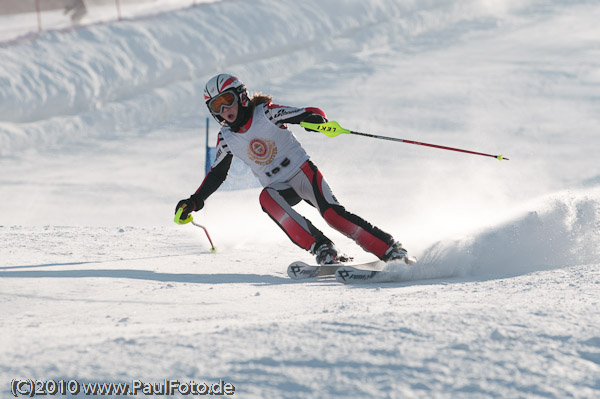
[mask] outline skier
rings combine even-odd
[[[70,0],[70,2],[65,8],[64,13],[65,15],[71,13],[71,18],[73,23],[78,23],[87,13],[87,9],[83,0]]]
[[[183,209],[180,219],[185,220],[191,212],[202,209],[206,200],[225,181],[233,156],[239,157],[248,165],[264,187],[259,197],[262,209],[270,216],[295,244],[316,256],[317,263],[321,265],[340,263],[345,260],[337,251],[332,241],[328,238],[307,219],[291,208],[302,200],[317,208],[324,219],[330,226],[351,238],[366,251],[372,253],[382,260],[407,260],[407,251],[389,234],[373,226],[361,218],[347,211],[340,205],[320,172],[286,124],[297,124],[301,122],[320,123],[328,122],[325,113],[317,108],[296,108],[273,104],[271,95],[256,94],[251,99],[244,84],[236,77],[229,74],[219,74],[210,79],[205,86],[204,99],[211,114],[222,126],[218,136],[216,159],[197,191],[187,199],[179,201],[175,210]]]

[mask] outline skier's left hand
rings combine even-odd
[[[317,124],[324,123],[328,121],[325,117],[319,114],[314,113],[304,118],[303,122],[313,123]],[[309,129],[305,128],[306,131],[313,132],[314,130]]]

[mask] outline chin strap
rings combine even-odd
[[[254,106],[250,103],[250,105],[246,107],[242,107],[240,103],[237,119],[229,126],[232,131],[237,132],[246,124],[251,117],[254,110]]]

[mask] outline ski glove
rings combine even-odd
[[[201,210],[204,205],[204,201],[200,198],[196,197],[192,195],[190,198],[179,201],[175,210],[175,214],[181,208],[183,208],[183,211],[180,217],[183,220],[187,219],[187,218],[191,212]]]
[[[323,116],[319,114],[314,114],[314,113],[304,118],[303,122],[314,123],[318,124],[327,122],[329,120]],[[313,132],[314,130],[309,129],[305,128],[306,131]]]

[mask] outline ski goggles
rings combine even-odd
[[[235,104],[238,99],[238,97],[236,93],[232,91],[226,91],[211,99],[207,103],[208,107],[212,114],[216,115],[220,115],[227,108],[231,108]]]

